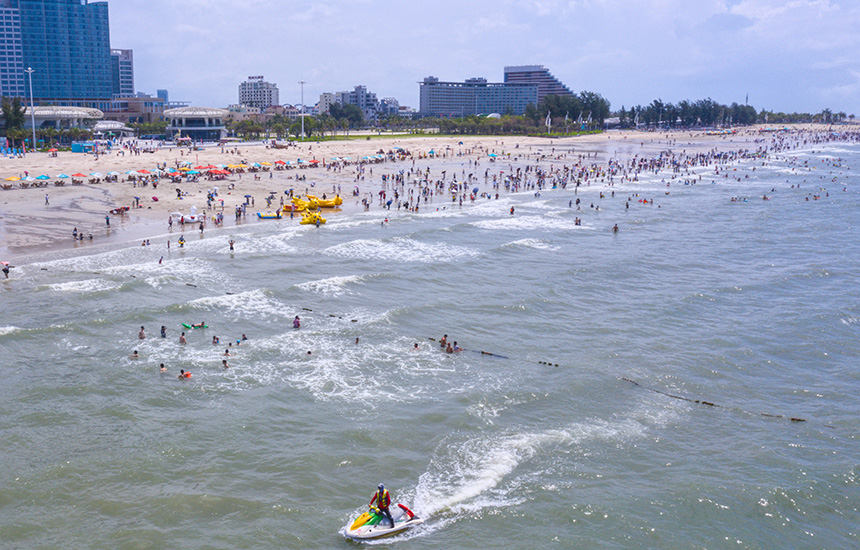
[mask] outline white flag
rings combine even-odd
[[[592,121],[592,117],[591,112],[589,112],[587,120],[587,124],[590,124]]]

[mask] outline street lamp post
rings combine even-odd
[[[29,78],[30,96],[31,121],[32,127],[32,144],[31,144],[33,151],[35,151],[36,137],[35,118],[33,97],[32,78],[32,73],[36,71],[30,67],[24,70],[27,73]]]
[[[303,80],[299,82],[301,86],[301,101],[302,105],[301,112],[300,117],[301,115],[301,125],[302,141],[305,135],[304,128],[304,114],[305,108],[303,96],[303,89],[306,82]]]

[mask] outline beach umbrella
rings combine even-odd
[[[260,163],[264,166],[272,166],[272,163],[266,162],[262,162],[264,163]]]
[[[362,157],[362,160],[370,160],[370,157],[369,156],[366,156]]]
[[[331,161],[335,161],[336,162],[340,160],[338,157],[334,157],[330,158]]]
[[[135,171],[128,171],[124,173],[127,175],[137,175],[139,174]]]
[[[492,153],[491,153],[487,156],[495,158],[498,156],[496,154]]]
[[[186,175],[196,175],[200,173],[199,171],[195,170],[190,170],[186,172]]]
[[[98,178],[104,177],[102,176],[104,175],[98,172],[95,172],[90,174],[90,176]]]
[[[476,188],[473,188],[473,193],[476,194],[479,192],[479,188],[478,187],[474,187]]]
[[[107,173],[109,174],[107,175],[111,176],[115,176],[119,175],[119,173],[115,171],[112,171]]]
[[[50,178],[50,176],[43,174],[44,175],[37,176],[36,179],[41,180],[49,180]]]
[[[277,160],[276,162],[275,160],[275,164],[282,164],[280,165],[286,164],[285,162],[281,160]]]
[[[351,160],[351,158],[347,156],[346,157],[342,157],[343,160]]]
[[[56,176],[56,177],[60,179],[67,179],[71,176],[69,176],[63,173],[60,174]]]
[[[37,179],[31,176],[28,176],[24,178],[24,181],[31,182],[36,180]]]
[[[77,174],[73,174],[72,177],[76,177],[83,178],[88,177],[84,174],[80,173],[75,173]]]
[[[6,181],[20,181],[21,179],[22,178],[15,176],[10,177],[6,178]]]
[[[47,151],[49,152],[55,152],[59,151],[55,148],[52,148]]]
[[[262,166],[262,165],[258,163],[254,163],[253,166],[257,168],[261,168]]]
[[[189,165],[189,167],[192,163],[189,161],[183,161],[179,164],[185,165]]]
[[[248,194],[247,194],[243,197],[248,198],[252,198],[252,195]]]
[[[310,161],[309,162],[309,163],[314,164],[318,164],[321,162],[315,159]]]
[[[138,173],[141,174],[147,175],[151,174],[151,172],[144,169],[143,170],[139,170]]]

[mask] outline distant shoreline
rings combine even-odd
[[[43,153],[31,153],[21,159],[0,158],[0,180],[13,176],[45,174],[51,176],[48,187],[0,190],[0,257],[10,261],[34,254],[54,251],[79,250],[105,243],[128,243],[167,233],[167,218],[171,212],[187,213],[193,204],[201,212],[206,209],[206,190],[219,187],[219,199],[224,199],[224,227],[235,226],[235,209],[249,194],[255,199],[240,227],[256,223],[298,223],[298,220],[257,220],[255,212],[273,212],[285,190],[294,189],[294,193],[333,197],[332,186],[340,186],[344,213],[362,211],[361,198],[368,198],[374,210],[384,217],[375,197],[382,187],[381,174],[429,168],[432,174],[474,173],[497,172],[513,162],[507,158],[532,154],[531,159],[521,158],[516,164],[575,164],[582,153],[584,161],[604,163],[611,157],[652,156],[666,150],[727,150],[758,147],[754,140],[766,137],[757,126],[742,129],[732,136],[708,136],[701,132],[679,131],[657,132],[617,131],[573,137],[473,136],[451,136],[421,135],[325,141],[305,141],[287,149],[272,149],[259,144],[235,143],[225,147],[209,146],[200,151],[161,148],[157,152],[119,155],[118,149],[95,160],[94,155],[62,152],[55,158]],[[155,190],[150,187],[135,187],[129,182],[57,187],[51,183],[57,174],[119,172],[124,180],[126,171],[153,170],[158,163],[172,167],[185,160],[197,165],[290,161],[293,166],[300,160],[319,159],[321,167],[261,172],[257,181],[251,173],[230,176],[223,180],[175,184],[163,178]],[[405,160],[366,164],[364,180],[355,181],[357,165],[363,157],[399,147],[408,150],[411,156]],[[135,197],[140,197],[143,206],[124,216],[111,216],[111,229],[108,233],[104,218],[112,208],[132,205]],[[329,170],[333,158],[349,157],[350,164],[339,171]],[[71,240],[73,227],[87,235],[82,243]],[[210,216],[221,211],[220,207],[208,210],[207,232],[215,227]],[[823,125],[791,125],[790,129],[828,129]],[[271,190],[276,192],[273,208],[267,208],[264,200]],[[177,201],[176,188],[190,194]],[[497,162],[490,162],[489,153],[498,155]],[[307,181],[295,181],[295,176],[305,176]],[[340,215],[324,210],[323,216]],[[352,195],[356,185],[360,196]],[[535,155],[546,155],[540,162]],[[177,225],[172,232],[178,238]]]

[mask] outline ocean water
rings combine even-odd
[[[420,214],[378,210],[333,218],[323,229],[270,222],[191,235],[185,248],[114,246],[31,258],[1,283],[0,548],[353,548],[339,531],[364,508],[379,481],[427,522],[422,527],[378,544],[409,548],[846,548],[860,546],[860,465],[858,439],[860,331],[860,145],[832,144],[734,164],[731,179],[713,176],[711,167],[696,185],[664,184],[667,174],[647,175],[630,184],[518,193],[459,207],[440,197]],[[446,333],[467,351],[443,354],[435,341]],[[188,345],[177,344],[182,324],[202,321],[211,328],[188,332]],[[229,371],[220,367],[228,340],[234,344]],[[177,380],[179,368],[194,373],[190,381]],[[581,212],[567,205],[579,196]],[[149,337],[137,340],[141,324]]]

